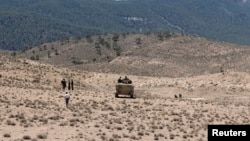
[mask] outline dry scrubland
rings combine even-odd
[[[159,38],[159,33],[151,33],[150,35],[136,34],[121,34],[116,42],[112,40],[115,35],[103,35],[91,37],[92,42],[89,42],[88,39],[83,38],[78,40],[72,39],[60,42],[46,43],[17,55],[18,56],[24,57],[29,59],[39,57],[39,61],[43,63],[68,67],[94,72],[100,72],[120,74],[129,74],[154,77],[158,76],[171,77],[186,77],[209,74],[219,73],[222,66],[224,70],[229,70],[249,72],[250,68],[249,62],[250,60],[250,51],[249,47],[213,41],[199,37],[187,36],[171,33],[170,36]]]
[[[116,81],[120,75],[116,74],[98,73],[75,70],[43,64],[27,60],[10,58],[1,55],[0,64],[0,131],[0,139],[6,141],[28,140],[71,141],[99,141],[103,140],[112,141],[131,141],[135,140],[150,141],[154,140],[195,141],[203,141],[207,140],[207,124],[250,124],[250,77],[248,73],[240,72],[226,71],[224,75],[219,73],[189,77],[170,78],[164,77],[129,76],[135,85],[136,100],[125,97],[115,98],[114,93],[114,87]],[[60,82],[62,78],[73,78],[75,83],[75,90],[71,92],[70,108],[66,110],[63,96],[64,93],[60,86]]]

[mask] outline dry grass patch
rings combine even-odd
[[[24,135],[23,138],[25,140],[30,140],[32,138],[30,136],[26,135]]]
[[[169,137],[172,141],[175,137],[175,135],[174,134],[170,134],[170,137]]]
[[[16,123],[10,120],[7,120],[6,123],[8,125],[15,126],[16,124]]]
[[[61,126],[67,126],[68,124],[69,123],[65,121],[63,122],[62,122],[58,125]]]
[[[9,133],[5,133],[3,136],[3,137],[8,138],[12,137],[11,136]]]
[[[43,117],[42,116],[39,120],[39,122],[42,122],[44,124],[48,124],[48,119]]]
[[[37,135],[37,138],[40,139],[47,139],[47,133],[41,133]]]

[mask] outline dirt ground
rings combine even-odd
[[[249,73],[228,71],[224,75],[221,73],[210,74],[191,77],[175,78],[137,76],[127,75],[134,82],[136,98],[134,99],[124,96],[115,99],[115,85],[118,78],[125,75],[117,74],[88,72],[77,70],[71,70],[67,68],[61,68],[25,60],[12,61],[2,57],[2,63],[0,69],[0,140],[7,141],[27,140],[70,141],[130,141],[134,140],[149,141],[155,140],[194,141],[203,141],[207,140],[207,124],[250,124],[250,78]],[[67,90],[62,90],[60,82],[63,78],[74,80],[74,90]],[[65,107],[64,95],[66,91],[71,95],[69,108]]]

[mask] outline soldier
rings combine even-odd
[[[70,95],[67,91],[66,94],[64,96],[66,104],[67,109],[68,107],[70,97]]]
[[[118,83],[122,83],[123,82],[121,76],[120,77],[118,80]]]
[[[124,79],[123,78],[123,83],[128,84],[129,79],[128,78],[126,75]]]
[[[61,82],[63,90],[65,90],[66,86],[66,80],[64,78]]]
[[[71,79],[71,89],[74,90],[73,83],[73,79]]]
[[[125,80],[129,80],[126,75],[124,79]]]
[[[68,90],[72,89],[71,88],[71,83],[69,79],[68,84]]]

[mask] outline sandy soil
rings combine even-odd
[[[220,73],[184,78],[150,77],[138,76],[127,76],[132,79],[135,86],[135,100],[125,96],[116,99],[114,94],[116,81],[120,76],[124,77],[126,75],[101,73],[95,73],[56,67],[29,61],[20,60],[12,61],[2,56],[0,70],[0,139],[4,141],[30,140],[67,141],[130,141],[134,140],[149,141],[155,140],[194,141],[203,141],[207,140],[207,124],[250,124],[250,77],[248,73],[238,72],[226,72],[224,75]],[[69,108],[66,108],[63,96],[65,91],[61,89],[60,81],[64,78],[69,79],[73,79],[75,83],[75,90],[67,90],[71,95],[70,104]]]

